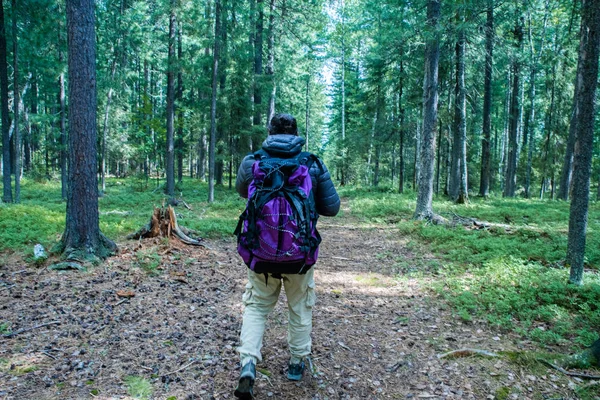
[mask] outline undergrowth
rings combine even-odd
[[[21,204],[0,204],[0,252],[19,252],[28,257],[33,255],[33,246],[40,242],[47,250],[58,242],[65,227],[66,202],[61,199],[60,183],[52,181],[39,182],[25,178],[21,184]],[[169,199],[160,189],[156,190],[156,182],[133,178],[123,179],[109,178],[107,182],[106,192],[99,198],[100,228],[107,237],[117,241],[125,240],[125,236],[136,231],[150,220],[153,207],[163,205]],[[230,236],[245,205],[244,201],[232,190],[218,185],[215,190],[215,202],[209,205],[208,200],[207,184],[191,179],[185,179],[178,187],[176,198],[183,198],[192,210],[180,206],[176,208],[179,223],[200,233],[202,237],[219,237]]]
[[[408,244],[418,255],[429,251],[442,261],[444,267],[435,271],[440,274],[433,288],[453,306],[457,316],[465,321],[485,319],[502,329],[512,330],[543,344],[564,344],[589,345],[597,338],[600,322],[600,202],[591,202],[586,247],[586,269],[583,286],[578,287],[568,284],[568,269],[563,267],[566,253],[569,212],[569,203],[549,200],[505,199],[492,197],[488,199],[472,198],[468,205],[456,205],[441,197],[434,199],[433,210],[451,221],[456,215],[508,226],[476,230],[458,225],[454,227],[439,226],[413,221],[412,216],[416,206],[416,194],[411,192],[400,195],[389,189],[359,189],[346,187],[339,192],[348,199],[352,215],[365,222],[394,225],[401,236],[409,237]],[[416,278],[423,275],[412,273]]]

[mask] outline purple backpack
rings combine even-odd
[[[311,165],[315,162],[320,163],[317,157],[305,151],[292,158],[274,158],[263,150],[254,153],[255,161],[252,167],[253,178],[249,186],[247,206],[241,215],[235,233],[238,239],[238,251],[249,268],[257,273],[288,274],[304,274],[317,262],[318,249],[321,239],[316,227],[318,214],[316,210],[311,178],[309,172]]]

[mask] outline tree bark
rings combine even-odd
[[[423,127],[420,151],[422,167],[419,176],[417,203],[414,218],[431,220],[434,215],[432,207],[433,191],[433,177],[435,146],[435,137],[437,122],[438,90],[438,71],[440,51],[438,27],[439,23],[441,4],[441,0],[427,0],[427,29],[430,35],[426,41],[425,58],[425,73],[423,89]]]
[[[166,194],[170,197],[174,197],[175,188],[174,153],[174,126],[175,90],[174,75],[175,63],[176,17],[175,10],[176,4],[176,0],[171,0],[169,23],[168,50],[167,81],[166,126],[166,150],[165,161],[166,183]]]
[[[582,68],[581,52],[579,52],[576,76],[572,110],[570,119],[570,123],[564,158],[559,185],[558,194],[558,198],[565,201],[569,200],[569,193],[572,183],[573,169],[574,153],[577,131],[577,125],[579,117],[579,103],[580,95],[578,91],[582,84],[579,81],[583,76],[579,69]],[[585,34],[581,31],[585,28],[582,24],[580,27],[580,38]]]
[[[256,4],[256,14],[254,40],[254,83],[253,94],[254,102],[253,125],[257,127],[262,125],[262,119],[261,115],[262,107],[262,85],[263,55],[263,19],[264,15],[263,8],[263,0],[255,0]],[[254,146],[258,149],[260,143],[262,139],[255,130],[253,141]]]
[[[19,107],[20,103],[19,96],[19,81],[18,48],[17,14],[16,0],[12,0],[12,20],[13,42],[13,84],[14,100],[13,104],[14,112],[14,123],[15,161],[15,203],[20,203],[20,190],[21,168],[21,138],[19,126]]]
[[[94,0],[66,0],[68,51],[68,68],[70,101],[69,136],[69,178],[66,219],[66,228],[61,240],[55,250],[64,252],[65,259],[83,261],[106,257],[116,250],[116,245],[101,233],[99,227],[97,172],[97,131],[96,116],[97,110],[96,87],[96,58]]]
[[[483,133],[482,146],[481,169],[479,196],[484,197],[489,197],[491,166],[491,152],[490,148],[491,136],[491,119],[492,97],[493,61],[494,35],[494,0],[488,0],[487,9],[487,17],[485,30],[486,40],[485,70],[484,75],[484,90],[483,113],[483,124],[482,129]]]
[[[183,104],[183,94],[184,88],[181,64],[183,62],[182,57],[182,41],[183,29],[180,24],[177,37],[177,58],[178,62],[177,71],[177,86],[175,104],[177,116],[177,137],[176,144],[177,166],[177,181],[181,183],[183,179],[183,167],[184,149],[185,145],[184,140],[184,129]]]
[[[68,141],[66,129],[66,116],[65,93],[65,79],[64,74],[62,71],[59,77],[59,91],[58,95],[59,109],[60,120],[59,118],[60,144],[60,149],[59,153],[61,177],[61,195],[63,200],[68,200],[68,188],[69,182],[68,178],[69,168],[68,162],[69,154]],[[58,46],[59,52],[59,63],[62,64],[63,56],[60,46]],[[60,40],[60,28],[59,31],[59,44]]]
[[[514,197],[516,190],[516,177],[518,154],[518,136],[520,116],[520,85],[521,64],[517,57],[520,52],[523,36],[523,26],[521,18],[516,21],[514,32],[515,42],[515,51],[512,62],[512,85],[510,107],[509,126],[508,155],[505,178],[505,184],[503,194],[504,197]]]
[[[215,169],[216,161],[215,163],[216,143],[217,129],[216,122],[217,105],[218,73],[220,48],[221,24],[221,5],[220,0],[215,0],[215,29],[214,40],[213,63],[212,88],[211,105],[211,127],[209,147],[209,179],[208,202],[210,203],[214,202]]]
[[[271,87],[266,121],[267,127],[275,112],[276,89],[277,89],[275,78],[275,26],[275,0],[270,0],[270,5],[269,22],[267,44],[267,51],[268,55],[267,62],[266,73],[270,87]]]
[[[403,98],[404,82],[404,65],[401,59],[400,64],[399,96],[398,98],[400,119],[399,134],[399,164],[398,191],[401,195],[404,191],[405,169],[404,152],[404,139],[405,127],[404,123],[405,117],[405,110],[404,106],[402,102]]]
[[[116,68],[117,56],[115,51],[115,55],[112,61],[110,76],[109,87],[107,94],[104,116],[103,127],[101,156],[102,160],[101,169],[101,188],[103,194],[106,190],[106,179],[107,165],[106,161],[107,153],[108,122],[110,109],[113,92],[112,86],[114,79]]]
[[[573,182],[573,193],[570,210],[568,241],[566,261],[566,265],[570,266],[570,282],[577,285],[581,285],[583,281],[583,274],[588,213],[594,134],[595,102],[596,90],[598,82],[598,66],[600,51],[600,0],[583,0],[581,38],[579,50],[581,66],[578,70],[579,97],[578,108],[577,139],[575,146]]]
[[[7,55],[6,32],[4,17],[4,7],[2,2],[0,2],[0,110],[2,126],[3,160],[3,201],[9,203],[13,202],[12,191],[11,165],[9,127],[10,123],[8,101],[8,72],[6,56]]]
[[[451,168],[451,175],[449,195],[453,201],[460,203],[468,203],[467,176],[466,153],[466,102],[465,73],[465,56],[466,34],[464,29],[459,29],[458,38],[456,45],[456,73],[455,100],[453,154]],[[464,18],[459,18],[460,23],[464,23]]]

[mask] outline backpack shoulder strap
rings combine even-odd
[[[268,158],[270,157],[268,153],[263,149],[261,149],[253,153],[254,158],[258,161],[262,159]]]
[[[322,162],[317,156],[312,153],[308,152],[301,152],[297,156],[301,164],[302,164],[306,165],[309,170],[311,170],[310,169],[314,163],[316,163],[322,173],[323,169],[323,166]]]

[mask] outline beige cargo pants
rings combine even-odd
[[[305,274],[282,274],[282,279],[273,278],[271,275],[265,284],[265,274],[258,274],[248,269],[248,281],[243,298],[243,303],[245,307],[240,338],[240,345],[238,349],[242,366],[251,361],[257,362],[262,360],[261,353],[262,344],[266,321],[269,314],[276,305],[283,282],[288,304],[288,333],[287,338],[291,357],[294,362],[309,355],[311,350],[312,310],[316,299],[314,279],[314,267]]]

